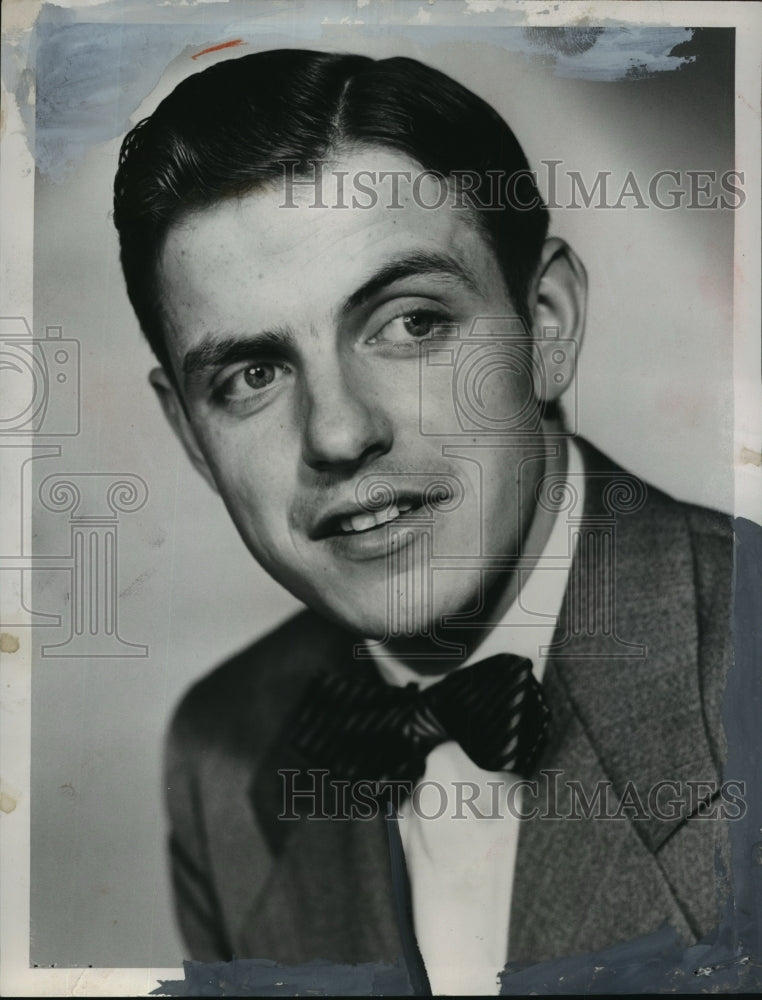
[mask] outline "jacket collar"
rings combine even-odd
[[[567,782],[577,783],[589,801],[597,787],[606,790],[618,819],[577,819],[525,822],[521,831],[512,904],[511,958],[534,961],[589,948],[589,941],[606,941],[615,925],[619,939],[652,931],[654,915],[660,913],[688,938],[693,934],[688,906],[673,891],[668,859],[661,863],[654,854],[697,809],[691,800],[669,811],[674,789],[659,782],[677,782],[683,794],[697,778],[715,783],[719,777],[704,724],[699,671],[697,611],[690,539],[681,506],[616,466],[584,442],[586,503],[580,518],[569,512],[569,530],[580,532],[570,580],[545,677],[545,690],[554,718],[553,735],[539,769],[558,772],[551,800],[540,807],[565,815],[573,807]]]
[[[551,659],[557,687],[582,725],[605,774],[621,797],[629,783],[645,795],[660,782],[716,781],[719,775],[705,727],[699,666],[699,638],[693,551],[682,506],[614,464],[584,442],[587,494],[582,523],[570,523],[570,530],[581,532]],[[663,819],[664,808],[656,808],[657,816],[635,823],[647,848],[655,851],[694,810],[690,804],[673,820]]]

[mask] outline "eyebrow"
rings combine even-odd
[[[388,286],[396,282],[413,277],[439,275],[456,278],[462,282],[472,291],[479,294],[481,290],[478,281],[467,265],[451,254],[434,251],[419,250],[392,260],[382,266],[359,288],[348,297],[341,306],[340,312],[345,315],[359,308]]]
[[[422,276],[441,276],[458,280],[476,294],[481,294],[480,286],[473,272],[454,255],[436,251],[419,250],[391,260],[381,266],[355,291],[344,300],[339,308],[339,315],[346,316],[359,309],[388,287],[405,279]],[[220,337],[208,336],[199,346],[191,349],[183,356],[182,369],[184,376],[195,376],[206,370],[248,359],[264,351],[296,350],[294,333],[287,328],[277,328],[242,337],[234,336]]]
[[[265,351],[280,352],[294,347],[294,339],[290,330],[278,328],[264,331],[246,337],[228,336],[219,338],[210,336],[198,346],[188,351],[183,357],[182,370],[185,376],[194,376],[208,369],[219,367],[239,361],[250,359],[254,356]]]

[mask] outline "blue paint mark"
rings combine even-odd
[[[243,960],[224,963],[184,962],[184,981],[164,981],[150,995],[154,996],[227,997],[284,995],[289,996],[307,995],[316,996],[414,996],[407,972],[401,962],[394,966],[379,964],[339,965],[324,961],[315,961],[287,968],[267,960]]]
[[[535,52],[540,52],[544,49],[553,52],[553,68],[556,75],[561,77],[610,82],[626,79],[647,77],[662,72],[675,70],[693,61],[694,56],[672,55],[673,48],[691,41],[694,31],[687,28],[636,26],[578,29],[527,29],[526,34]]]
[[[319,45],[328,27],[338,25],[348,10],[368,22],[351,26],[362,37],[388,38],[390,33],[424,48],[445,44],[486,44],[546,65],[547,71],[560,77],[607,82],[652,75],[690,64],[694,55],[673,55],[671,50],[692,38],[692,29],[643,27],[527,28],[517,25],[491,24],[483,17],[461,17],[456,24],[437,24],[432,10],[432,24],[378,24],[375,4],[363,9],[347,3],[295,4],[276,20],[269,5],[255,6],[237,3],[161,6],[165,21],[153,24],[146,4],[123,0],[98,17],[91,9],[71,10],[47,4],[42,7],[28,53],[8,41],[3,45],[3,75],[9,90],[17,96],[39,171],[57,181],[64,179],[82,159],[89,148],[124,134],[134,124],[130,119],[175,60],[188,55],[188,73],[202,68],[208,62],[192,63],[191,54],[236,37],[255,49],[298,45]],[[36,118],[28,99],[32,69],[36,86]],[[341,47],[351,49],[349,38]],[[210,55],[208,65],[218,57]]]
[[[585,954],[524,967],[510,966],[501,975],[501,996],[525,995],[531,992],[549,995],[605,995],[647,992],[684,993],[713,992],[747,992],[761,981],[762,965],[752,960],[748,954],[730,953],[717,934],[715,940],[699,943],[687,949],[673,928],[666,925],[657,932],[594,954]]]

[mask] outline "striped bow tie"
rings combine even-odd
[[[546,741],[550,715],[529,659],[501,653],[454,672],[422,691],[415,682],[403,687],[388,685],[373,671],[320,674],[311,683],[295,719],[294,743],[308,758],[312,767],[328,769],[333,779],[376,783],[418,780],[423,775],[427,754],[443,741],[455,740],[478,767],[491,771],[507,770],[528,777]]]

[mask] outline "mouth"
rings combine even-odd
[[[360,561],[388,555],[408,546],[423,533],[429,531],[438,514],[450,508],[453,494],[450,484],[440,482],[427,484],[425,488],[416,487],[385,491],[385,495],[370,495],[371,502],[364,503],[356,501],[334,506],[315,521],[309,537],[314,541],[322,541],[339,557]]]
[[[356,503],[345,505],[321,517],[316,523],[311,533],[312,540],[347,537],[366,534],[382,529],[387,525],[400,520],[427,513],[427,507],[421,494],[410,493],[396,496],[383,505],[371,510]]]
[[[375,511],[357,513],[355,515],[340,517],[335,534],[358,534],[367,532],[393,522],[405,515],[421,509],[422,504],[417,504],[412,500],[400,500],[396,503],[392,503]]]

